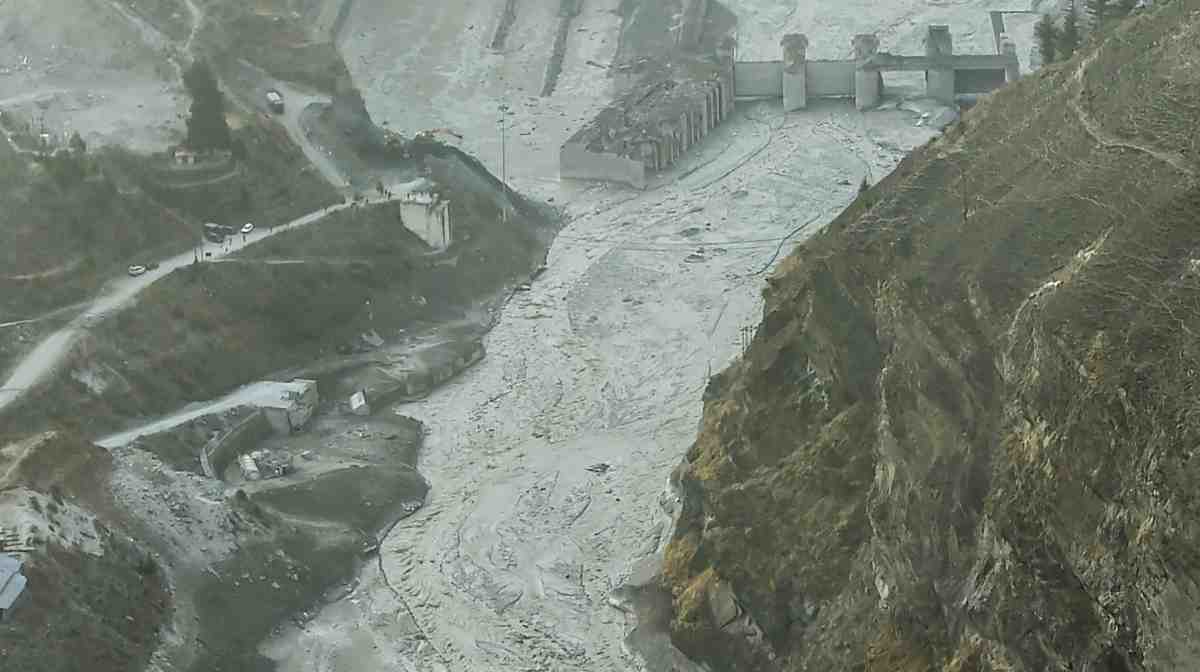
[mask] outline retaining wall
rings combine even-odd
[[[646,186],[645,164],[637,161],[611,153],[591,152],[583,145],[569,142],[564,144],[560,150],[560,174],[562,178],[595,179],[625,183],[640,189]]]
[[[806,65],[806,91],[808,97],[842,97],[854,95],[856,65],[854,61],[808,61]]]
[[[480,361],[486,355],[482,342],[476,341],[461,348],[455,348],[455,352],[412,370],[396,374],[379,371],[380,378],[364,385],[368,404],[374,411],[397,402],[418,400],[425,397],[438,386]]]
[[[956,70],[954,74],[954,92],[968,94],[975,93],[987,93],[995,90],[1005,85],[1007,78],[1005,69],[981,69],[977,70]]]
[[[262,410],[256,410],[228,431],[212,440],[201,449],[200,459],[203,472],[209,477],[220,480],[229,464],[241,453],[252,448],[272,434],[272,426]]]
[[[782,89],[782,61],[761,61],[759,62],[737,62],[734,67],[734,79],[735,97],[780,97]]]

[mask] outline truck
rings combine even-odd
[[[284,112],[284,100],[282,95],[277,89],[267,89],[266,96],[268,107],[272,112],[280,114]]]
[[[211,242],[215,243],[219,243],[223,242],[226,236],[228,227],[223,226],[219,224],[211,222],[204,223],[204,237]]]

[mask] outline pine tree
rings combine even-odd
[[[1056,61],[1056,49],[1060,36],[1059,30],[1050,14],[1044,14],[1035,27],[1035,36],[1041,55],[1042,64],[1047,65]]]
[[[220,90],[213,72],[205,62],[198,61],[184,73],[184,84],[192,98],[189,117],[187,121],[187,146],[194,150],[219,149],[229,148],[231,143],[231,133],[224,115],[225,103],[223,94]]]
[[[87,150],[87,144],[76,130],[70,137],[68,144],[70,151],[77,156],[85,154]]]
[[[1107,19],[1111,17],[1113,8],[1110,0],[1086,0],[1086,10],[1091,16],[1093,21],[1092,25],[1093,29],[1099,29]]]
[[[1058,46],[1063,59],[1070,59],[1079,46],[1080,42],[1080,37],[1078,19],[1078,12],[1073,1],[1069,10],[1064,20],[1064,25],[1059,37]]]

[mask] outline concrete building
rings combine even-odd
[[[6,620],[10,613],[19,606],[25,595],[27,580],[21,573],[23,562],[15,556],[7,554],[0,554],[0,621]]]
[[[368,416],[371,412],[371,408],[367,400],[366,389],[358,391],[351,395],[349,402],[350,410],[354,415],[363,416]]]
[[[255,405],[262,409],[270,425],[278,433],[289,434],[300,429],[309,421],[319,402],[316,380],[296,379],[290,382],[269,384],[269,391],[256,401]]]
[[[952,106],[959,94],[987,93],[1019,78],[1020,70],[1015,44],[1006,36],[997,38],[997,54],[955,54],[949,26],[939,24],[928,26],[923,56],[904,56],[881,52],[878,36],[870,33],[855,35],[852,40],[853,60],[807,60],[808,38],[801,34],[786,34],[781,43],[782,61],[734,62],[734,93],[737,98],[782,97],[785,111],[803,109],[812,98],[853,97],[857,109],[869,109],[879,104],[883,94],[883,73],[891,71],[923,71],[926,75],[926,96]]]
[[[436,250],[444,250],[452,244],[453,240],[450,211],[450,201],[443,198],[431,181],[423,178],[401,186],[399,202],[401,224],[422,239],[427,245]]]
[[[645,188],[649,175],[668,168],[678,161],[691,146],[699,142],[733,110],[732,60],[726,68],[717,58],[708,60],[683,63],[648,76],[604,109],[590,122],[574,134],[560,149],[560,176],[564,178],[600,180],[624,183],[639,188]]]

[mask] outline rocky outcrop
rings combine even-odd
[[[1200,476],[1200,231],[1200,161],[1175,145],[1180,117],[1200,127],[1200,93],[1200,74],[1187,65],[1200,57],[1200,2],[1171,2],[1119,27],[1114,38],[1083,58],[1039,73],[992,96],[849,207],[827,230],[797,251],[768,282],[763,321],[745,358],[712,380],[706,395],[702,431],[675,476],[683,508],[662,568],[673,602],[671,633],[678,648],[718,670],[1175,670],[1193,667],[1200,651],[1200,504],[1195,485]],[[1116,57],[1117,48],[1136,51],[1136,58]],[[1105,114],[1119,102],[1122,115]]]

